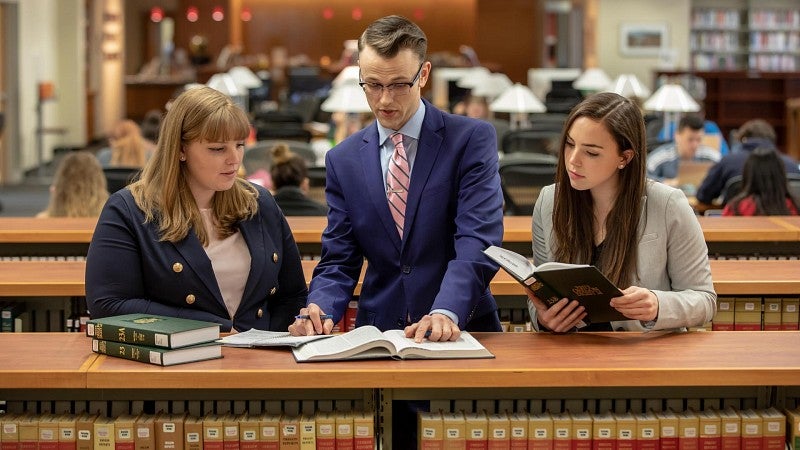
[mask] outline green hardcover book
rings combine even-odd
[[[178,348],[201,343],[214,341],[220,338],[219,324],[189,319],[137,313],[89,320],[86,329],[87,335],[96,339],[163,348]]]
[[[92,339],[92,350],[97,353],[142,362],[163,366],[167,366],[204,360],[222,358],[221,344],[210,342],[174,349],[166,349],[104,340]]]

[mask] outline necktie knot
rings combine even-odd
[[[403,136],[402,134],[398,132],[391,135],[391,139],[396,148],[397,148],[399,144],[402,148],[403,142]]]

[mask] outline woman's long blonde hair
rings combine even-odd
[[[158,222],[161,241],[177,242],[185,238],[190,230],[194,231],[203,245],[207,245],[209,241],[199,209],[186,181],[186,165],[180,161],[181,151],[184,146],[196,141],[223,142],[231,140],[243,140],[249,135],[249,121],[245,112],[222,93],[207,87],[199,87],[188,90],[176,98],[164,118],[156,151],[145,167],[139,180],[129,186],[137,205],[144,211],[146,222]],[[236,232],[238,222],[256,215],[258,191],[247,181],[237,177],[231,190],[215,192],[211,207],[220,239],[227,237]]]
[[[40,216],[53,217],[95,217],[99,215],[109,195],[107,189],[106,179],[99,161],[93,154],[86,151],[76,151],[68,154],[62,159],[54,176],[48,207]]]
[[[113,128],[110,138],[111,154],[110,165],[116,167],[133,167],[140,168],[145,165],[147,158],[148,145],[141,133],[141,129],[137,123],[131,120],[122,120]]]

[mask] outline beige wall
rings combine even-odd
[[[691,0],[598,0],[597,31],[597,65],[606,71],[612,79],[621,73],[633,73],[649,87],[653,88],[653,72],[658,68],[660,61],[658,57],[633,56],[623,56],[620,52],[620,28],[622,24],[629,23],[654,24],[666,24],[669,48],[674,49],[676,65],[674,69],[687,69],[689,62],[689,24]]]

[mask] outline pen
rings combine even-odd
[[[330,319],[332,320],[334,315],[330,314],[323,314],[318,317],[322,320]],[[311,317],[310,316],[306,314],[304,315],[297,315],[296,314],[295,319],[308,319]]]

